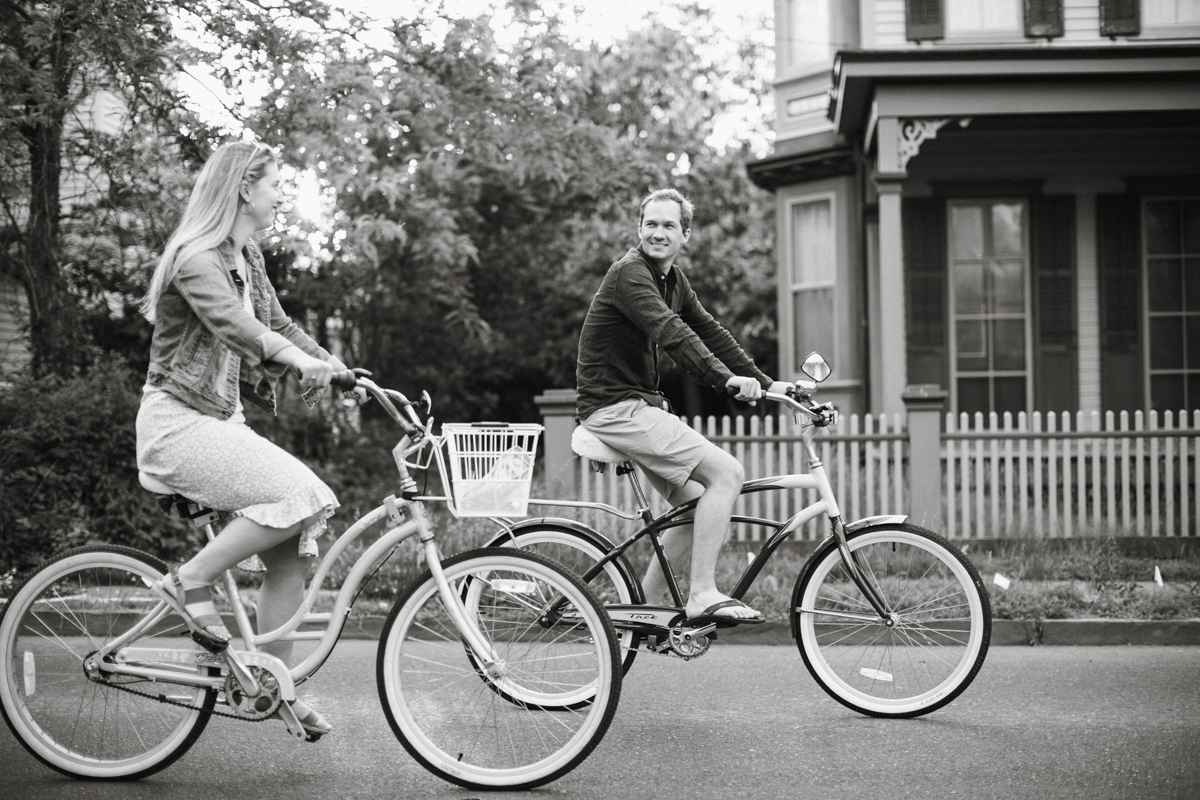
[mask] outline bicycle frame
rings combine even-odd
[[[861,527],[882,522],[902,522],[906,517],[889,515],[867,518],[845,526],[824,465],[818,457],[814,442],[816,429],[824,426],[820,407],[811,408],[786,395],[767,392],[764,397],[782,403],[809,418],[809,423],[801,426],[800,439],[808,458],[810,472],[757,479],[744,483],[741,494],[786,489],[816,489],[820,499],[802,509],[782,523],[771,520],[741,516],[733,516],[730,522],[753,524],[776,528],[744,570],[730,596],[741,600],[781,543],[799,527],[823,514],[829,517],[831,528],[829,537],[836,540],[839,553],[848,574],[869,602],[880,620],[892,625],[892,613],[871,582],[867,580],[861,565],[848,546],[847,533]],[[656,559],[663,571],[675,607],[682,608],[685,602],[675,574],[661,542],[661,534],[666,530],[691,524],[690,514],[698,501],[692,500],[668,510],[656,518],[650,514],[648,500],[637,476],[634,472],[630,477],[639,508],[635,513],[625,512],[603,503],[538,499],[529,499],[530,505],[588,508],[611,513],[626,519],[642,519],[646,524],[632,536],[616,546],[581,576],[585,582],[593,580],[606,565],[619,557],[645,536],[649,536]],[[508,531],[512,536],[512,527],[499,519]],[[801,394],[801,400],[808,400],[809,395]],[[624,607],[610,606],[612,612]]]

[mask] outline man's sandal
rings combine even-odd
[[[758,624],[765,621],[765,616],[760,612],[756,611],[740,601],[733,599],[728,599],[711,605],[706,608],[697,616],[688,618],[685,623],[685,627],[698,627],[702,625],[715,623],[720,627],[729,627],[741,624]],[[723,609],[735,607],[745,608],[754,612],[754,616],[746,617],[738,617],[715,613]]]
[[[181,617],[190,630],[192,639],[210,652],[221,653],[227,648],[231,638],[222,618],[217,614],[211,590],[211,584],[184,589],[175,565],[170,570],[170,585],[164,580],[155,583],[153,588],[157,593],[173,602],[181,610]]]

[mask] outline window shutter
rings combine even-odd
[[[906,26],[906,39],[912,41],[940,39],[944,38],[944,16],[942,0],[905,0]]]
[[[1069,196],[1032,197],[1031,204],[1031,257],[1034,321],[1034,408],[1041,411],[1075,410],[1078,406],[1075,295],[1074,289],[1075,241],[1074,197]]]
[[[1032,38],[1051,38],[1063,36],[1064,31],[1063,0],[1024,0],[1024,14],[1025,36]]]
[[[1100,0],[1100,31],[1101,35],[1113,37],[1118,36],[1134,36],[1140,34],[1140,0]]]
[[[1140,203],[1135,195],[1098,195],[1096,199],[1097,249],[1100,284],[1101,340],[1101,389],[1103,409],[1116,411],[1141,409],[1144,405],[1143,370],[1141,343],[1141,284]]]
[[[949,365],[947,307],[947,249],[945,200],[925,198],[904,198],[902,202],[902,218],[906,297],[907,355],[908,380],[910,384],[927,383],[949,388]]]

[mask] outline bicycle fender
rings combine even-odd
[[[511,525],[499,532],[486,543],[484,547],[493,547],[504,546],[510,538],[510,532],[514,535],[526,529],[533,528],[555,528],[569,530],[603,551],[607,552],[615,547],[614,543],[592,528],[575,520],[564,518],[542,517],[525,519]]]
[[[860,519],[845,525],[844,529],[847,534],[864,528],[877,525],[898,524],[902,524],[907,521],[908,515],[879,515]]]

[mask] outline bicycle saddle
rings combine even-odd
[[[161,481],[145,472],[139,471],[139,482],[143,488],[157,495],[156,499],[160,508],[169,515],[173,513],[182,519],[188,520],[198,527],[216,521],[218,517],[215,511],[196,503]]]
[[[627,455],[605,444],[579,424],[574,430],[571,443],[573,451],[580,456],[594,462],[620,465],[632,461]]]

